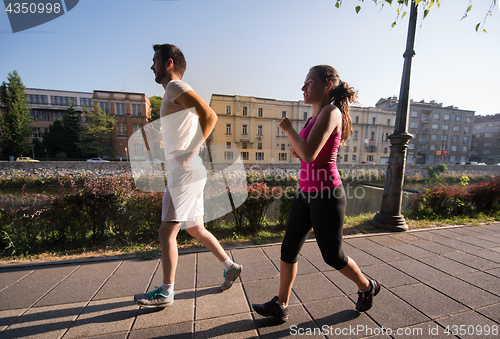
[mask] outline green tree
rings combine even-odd
[[[63,126],[61,138],[60,151],[65,152],[69,158],[81,158],[81,151],[76,144],[78,144],[81,131],[78,114],[75,110],[72,101],[64,115],[63,120]]]
[[[25,94],[25,88],[19,75],[15,69],[13,72],[8,74],[8,83],[4,82],[0,87],[0,105],[2,108],[2,114],[0,114],[0,127],[2,131],[3,140],[2,143],[4,156],[12,156],[16,157],[24,154],[28,154],[30,150],[30,144],[29,139],[32,135],[31,123],[32,121],[29,115],[30,109]]]
[[[160,110],[162,98],[159,96],[151,96],[153,97],[149,97],[149,99],[151,103],[151,121],[154,121],[160,118]]]
[[[54,158],[59,151],[60,153],[60,147],[62,143],[62,137],[64,128],[61,121],[58,118],[53,124],[49,126],[48,130],[44,133],[43,138],[43,144],[47,152],[49,157]]]
[[[405,17],[409,10],[409,4],[411,4],[411,0],[372,0],[376,4],[381,4],[382,7],[387,4],[392,5],[393,3],[397,3],[397,13],[396,18],[392,25],[394,27],[399,19],[401,19]],[[415,0],[416,5],[423,4],[423,17],[425,18],[433,7],[436,9],[440,7],[440,5],[443,0]],[[475,25],[475,30],[478,31],[487,32],[484,28],[487,18],[491,16],[493,11],[499,0],[490,0],[491,2],[489,9],[486,14],[483,20]],[[473,8],[472,1],[473,0],[469,0],[469,3],[462,17],[463,20]],[[335,5],[338,9],[341,6],[342,0],[335,0]],[[356,14],[361,10],[361,6],[357,5],[355,8]],[[364,0],[360,1],[364,3]]]
[[[101,157],[105,155],[109,156],[113,156],[113,129],[116,123],[116,121],[114,117],[108,114],[103,113],[102,110],[94,108],[93,110],[84,110],[83,115],[88,121],[85,128],[81,130],[79,141],[77,144],[79,148],[85,156],[97,156]]]

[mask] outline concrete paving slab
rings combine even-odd
[[[245,313],[212,319],[204,320],[196,322],[195,326],[194,339],[217,338],[232,339],[257,338],[258,334],[252,318],[251,313]]]
[[[91,337],[87,337],[87,339],[127,339],[128,333],[129,332],[124,332],[120,333],[106,335],[102,335]]]
[[[413,259],[425,258],[426,257],[436,256],[436,254],[432,252],[425,250],[413,245],[404,243],[404,245],[400,245],[392,247],[392,249],[396,251],[404,254]]]
[[[12,310],[0,311],[0,333],[6,329],[9,326],[16,321],[16,319],[24,313],[28,309],[14,309],[16,310]]]
[[[374,299],[374,303],[372,309],[369,311],[370,317],[380,325],[386,328],[396,329],[419,324],[429,321],[429,318],[395,295],[388,290],[382,289]],[[356,297],[353,301],[354,303],[357,299],[357,295]]]
[[[360,313],[355,310],[355,304],[346,297],[317,301],[304,304],[304,306],[320,328],[324,326],[330,328],[330,330],[335,336],[335,331],[340,332],[348,333],[347,337],[352,338],[363,338],[371,335],[378,334],[373,332],[379,326],[364,313]]]
[[[408,261],[404,261],[392,263],[390,265],[414,278],[422,282],[435,280],[444,278],[449,277],[449,274],[443,272],[421,262],[414,260],[410,260]]]
[[[105,283],[93,299],[94,300],[98,300],[123,297],[127,296],[129,297],[139,293],[146,292],[153,275],[159,263],[159,259],[149,260],[136,259],[122,261],[120,265],[110,278]]]
[[[196,254],[185,254],[183,255],[179,255],[177,269],[175,279],[175,290],[187,290],[195,288],[196,266]],[[160,259],[158,268],[155,273],[151,283],[147,290],[150,291],[156,286],[160,286],[163,281],[163,274],[162,263]]]
[[[498,277],[488,274],[484,272],[477,272],[468,274],[457,277],[459,279],[467,282],[475,286],[494,294],[500,297],[500,285]]]
[[[1,275],[2,279],[0,281],[0,292],[19,281],[25,278],[35,271],[34,270],[28,269],[22,269],[18,270],[8,270],[4,271]]]
[[[423,241],[421,242],[415,243],[415,246],[439,255],[442,255],[460,252],[457,249],[447,246],[431,241]]]
[[[493,275],[500,278],[500,268],[498,268],[496,269],[486,270],[485,272],[491,275]]]
[[[492,261],[497,262],[495,263],[500,263],[500,255],[497,251],[490,249],[481,249],[481,250],[470,252],[470,254]]]
[[[421,238],[417,236],[418,232],[397,232],[399,233],[389,235],[391,236],[391,237],[402,241],[406,243],[412,244],[413,243],[424,242],[428,241],[428,240]]]
[[[405,242],[390,235],[384,235],[382,236],[375,236],[370,238],[371,240],[372,241],[382,246],[387,247],[394,248],[392,247],[399,246],[400,246],[406,243]]]
[[[242,281],[242,282],[258,280],[263,279],[268,279],[272,278],[279,277],[279,272],[272,262],[268,260],[263,260],[259,261],[250,261],[243,265],[243,270],[239,278],[235,281]]]
[[[104,281],[107,279],[120,264],[120,262],[114,261],[106,262],[82,265],[68,277],[35,304],[35,307],[48,306],[52,305],[90,301],[91,299],[99,289]]]
[[[359,249],[384,262],[389,263],[407,260],[412,259],[404,254],[393,250],[389,248],[384,247],[373,242],[366,242],[365,247],[360,247],[354,246]]]
[[[291,305],[289,308],[289,321],[285,323],[278,323],[275,319],[263,317],[254,312],[252,314],[255,320],[255,322],[260,338],[270,339],[279,338],[295,338],[299,337],[316,338],[324,338],[324,336],[320,334],[311,332],[317,327],[302,305]],[[310,335],[306,334],[309,329]]]
[[[412,285],[404,286],[392,289],[391,291],[431,319],[434,319],[467,311],[469,310],[467,307],[453,300],[449,297],[438,292],[428,286],[421,284],[416,284]]]
[[[332,271],[335,269],[332,267],[323,261],[324,260],[321,254],[319,255],[310,255],[304,256],[313,267],[317,270],[323,272]]]
[[[314,274],[301,275],[296,277],[294,284],[293,289],[298,297],[302,303],[324,299],[327,299],[337,297],[344,296],[344,293],[339,289],[329,280],[321,273],[312,273]]]
[[[457,278],[453,277],[429,282],[426,284],[446,295],[473,309],[497,303],[500,303],[500,298],[486,291]]]
[[[280,268],[281,246],[271,246],[267,247],[263,247],[262,249],[266,255],[273,264],[279,271]],[[298,270],[297,275],[305,274],[314,273],[318,272],[318,269],[308,261],[306,257],[301,253],[300,253],[297,259],[298,261]]]
[[[494,305],[493,305],[478,309],[475,311],[485,316],[499,324],[500,324],[500,304],[496,304]]]
[[[476,251],[483,248],[478,246],[470,244],[470,242],[465,242],[458,239],[447,239],[440,242],[441,244],[455,249],[459,251],[465,252],[469,252]]]
[[[439,243],[447,239],[449,239],[450,238],[443,235],[440,235],[439,232],[438,232],[434,230],[428,230],[430,231],[422,232],[414,232],[415,236],[431,241]]]
[[[24,279],[21,280],[0,292],[0,311],[12,309],[28,308],[32,305],[74,271],[79,266],[73,265],[66,265],[60,266],[39,269],[34,272]],[[28,293],[25,291],[31,291]]]
[[[461,338],[498,338],[500,331],[498,324],[478,313],[473,311],[463,313],[441,319],[435,321],[445,328],[443,332],[459,336]],[[498,330],[494,335],[491,330],[495,326]],[[485,333],[489,332],[489,334]]]
[[[420,258],[419,261],[446,273],[450,275],[457,275],[471,273],[477,270],[469,266],[464,265],[458,262],[452,260],[448,258],[441,256],[434,256],[432,257]]]
[[[193,321],[188,323],[184,323],[172,325],[161,327],[151,328],[140,330],[130,332],[128,339],[139,339],[162,338],[189,339],[193,339],[194,325]]]
[[[210,252],[203,252],[197,254],[196,279],[196,288],[203,288],[216,286],[220,286],[224,281],[223,273],[224,271],[222,266],[218,259]],[[244,267],[244,272],[246,271],[246,267]]]
[[[244,282],[243,285],[244,291],[249,305],[256,304],[261,304],[265,303],[270,300],[275,296],[278,295],[279,287],[279,278],[274,278],[248,282]],[[289,305],[297,304],[299,302],[293,290],[290,296]]]
[[[323,272],[328,279],[333,282],[333,283],[343,294],[347,295],[356,294],[358,290],[357,287],[354,282],[347,278],[339,272],[337,271],[330,271],[326,272]]]
[[[232,251],[233,257],[235,262],[239,263],[244,265],[254,261],[262,261],[269,260],[267,255],[262,247],[249,247],[251,248],[240,249]]]
[[[498,246],[500,243],[500,239],[492,237],[488,239],[481,239],[476,237],[466,236],[462,236],[457,238],[457,240],[474,245],[475,246],[487,249],[490,248]]]
[[[365,252],[357,248],[350,246],[345,246],[344,250],[345,254],[351,258],[357,263],[358,267],[361,267],[374,265],[383,264],[384,262],[373,255]]]
[[[174,304],[168,307],[162,308],[146,308],[142,307],[140,308],[132,329],[133,331],[147,328],[163,326],[189,322],[194,322],[195,293],[194,290],[186,290],[184,291],[176,291],[174,297]]]
[[[372,278],[378,280],[384,287],[389,288],[406,285],[418,283],[418,280],[399,270],[387,264],[381,265],[376,265],[363,268],[363,273],[367,274]]]
[[[304,244],[301,250],[301,254],[307,257],[310,256],[317,255],[321,256],[321,252],[316,242],[317,241],[309,241]]]
[[[475,237],[480,235],[483,234],[492,234],[493,232],[482,227],[478,226],[474,226],[470,227],[458,227],[453,229],[453,232],[459,234]]]
[[[1,337],[6,339],[15,338],[45,339],[60,338],[67,330],[83,309],[86,303],[76,303],[74,304],[69,304],[36,308],[30,309],[16,320],[9,328],[0,334]]]
[[[199,320],[227,316],[240,313],[246,313],[250,312],[250,308],[247,302],[241,283],[236,283],[228,290],[222,292],[216,287],[201,289],[196,290],[195,320]]]
[[[492,261],[476,256],[472,253],[456,252],[458,253],[454,253],[446,254],[445,257],[474,268],[478,270],[485,270],[500,267],[500,263]]]

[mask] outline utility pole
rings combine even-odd
[[[412,57],[415,55],[414,46],[416,31],[417,15],[417,7],[415,0],[411,0],[406,50],[403,55],[404,59],[404,65],[398,103],[394,133],[389,136],[391,144],[391,148],[384,189],[383,194],[381,209],[369,222],[377,227],[391,231],[404,231],[408,230],[408,226],[401,212],[406,155],[408,146],[408,142],[413,136],[407,132],[408,114],[410,103],[409,95]]]

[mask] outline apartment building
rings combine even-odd
[[[312,107],[301,101],[287,101],[246,96],[213,94],[210,101],[210,105],[219,118],[212,135],[211,145],[215,145],[221,154],[216,154],[220,159],[231,160],[238,157],[233,146],[240,150],[242,159],[245,163],[300,163],[298,159],[292,157],[290,151],[290,145],[287,135],[277,127],[284,116],[288,117],[297,131],[301,130],[305,122],[312,114]]]
[[[359,163],[366,161],[382,164],[388,163],[390,152],[390,141],[387,137],[394,132],[396,112],[374,107],[360,107],[352,106],[350,112],[352,123],[353,135],[347,140],[346,145],[339,148],[338,157],[338,163],[353,164]]]
[[[474,125],[472,147],[470,160],[472,161],[483,162],[487,164],[493,164],[500,163],[500,114],[494,114],[496,115],[476,116],[474,120]]]
[[[418,102],[411,100],[410,105],[410,110],[408,118],[408,132],[414,136],[409,142],[407,154],[407,163],[426,164],[441,164],[439,163],[451,164],[468,161],[470,156],[474,121],[474,111],[466,110],[462,110],[454,106],[449,106],[443,107],[442,103],[438,103],[434,101],[427,102],[423,101]],[[397,98],[393,97],[380,99],[375,106],[383,109],[396,111],[397,107]]]

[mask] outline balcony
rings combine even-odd
[[[423,116],[421,117],[421,121],[426,122],[430,122],[431,120],[429,117]]]
[[[422,128],[420,129],[421,133],[429,133],[430,132],[430,128]]]

